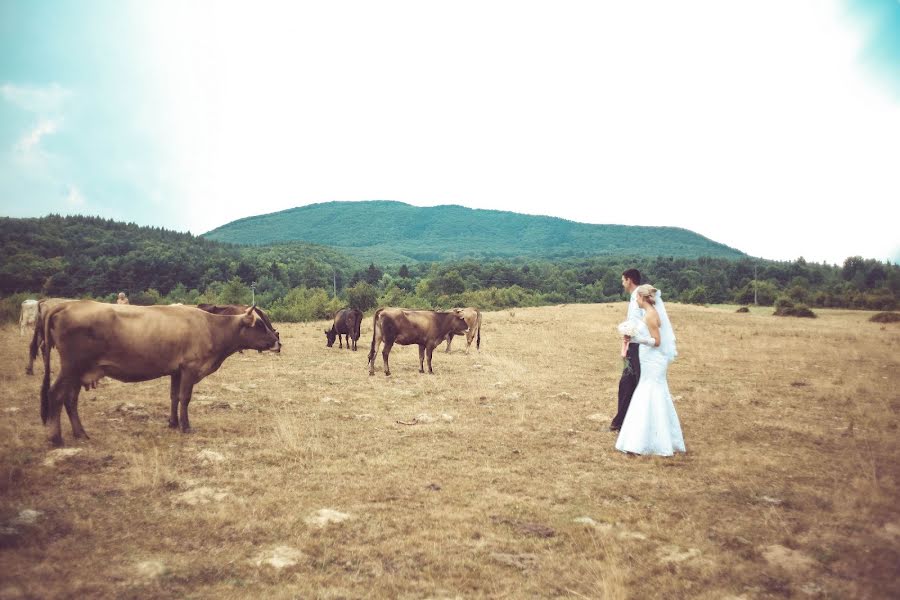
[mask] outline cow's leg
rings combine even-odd
[[[453,333],[449,333],[446,339],[447,339],[447,343],[446,347],[445,352],[448,353],[451,351],[451,345],[453,337]]]
[[[428,366],[428,370],[429,374],[433,374],[432,365],[432,357],[434,346],[435,345],[429,344],[426,349],[426,353]],[[425,371],[420,371],[423,372]]]
[[[474,333],[470,328],[469,332],[466,333],[466,348],[465,352],[468,356],[470,347],[474,338]]]
[[[177,428],[179,424],[178,417],[179,394],[181,379],[181,372],[179,371],[171,376],[170,389],[171,411],[170,410],[169,427],[172,428]]]
[[[82,438],[89,439],[89,438],[80,420],[78,412],[78,400],[81,389],[81,385],[75,385],[68,394],[63,397],[63,401],[70,421],[74,438]]]
[[[191,429],[188,416],[188,405],[191,399],[194,382],[193,378],[188,374],[182,373],[179,389],[180,413],[180,425],[182,433],[189,433]]]
[[[382,353],[384,365],[385,376],[390,376],[389,361],[389,356],[391,349],[393,345],[393,342],[389,342],[385,340],[384,347]]]
[[[424,374],[424,366],[425,348],[425,344],[419,344],[419,352],[420,368],[419,372]]]
[[[40,322],[36,322],[32,339],[29,346],[29,359],[25,371],[29,375],[34,375],[33,365],[39,349],[42,335],[39,326]]]
[[[369,362],[369,376],[374,375],[374,369],[375,357],[377,353],[382,340],[381,341],[380,330],[376,325],[373,335],[373,339],[371,348],[368,356]]]
[[[48,417],[46,423],[48,434],[48,439],[53,446],[63,446],[63,439],[61,433],[61,414],[62,408],[68,396],[72,391],[73,382],[67,377],[65,373],[61,373],[58,377],[49,391],[48,400]],[[73,379],[76,389],[79,385],[79,381]]]
[[[342,349],[343,349],[343,345],[342,334],[338,333],[337,336],[339,344],[339,348]]]

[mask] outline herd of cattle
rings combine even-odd
[[[167,376],[171,377],[169,427],[190,431],[188,408],[194,385],[219,368],[226,358],[245,349],[281,352],[280,336],[263,310],[256,306],[200,304],[196,305],[139,306],[100,303],[93,300],[50,299],[23,301],[20,319],[20,334],[24,335],[28,326],[34,326],[26,373],[33,376],[33,364],[40,349],[44,371],[40,395],[40,410],[51,444],[62,445],[61,412],[65,406],[75,438],[88,438],[78,414],[78,399],[81,388],[91,389],[105,376],[125,382],[145,381]],[[473,340],[480,350],[481,313],[475,308],[456,308],[449,311],[410,310],[401,308],[379,308],[373,318],[373,338],[368,358],[369,374],[374,375],[376,353],[383,343],[382,355],[385,375],[390,375],[388,356],[394,344],[419,346],[420,373],[424,373],[424,361],[427,356],[428,372],[432,373],[432,355],[434,348],[446,340],[448,353],[454,336],[465,334],[468,352]],[[363,314],[358,309],[342,309],[335,314],[331,329],[325,331],[328,348],[338,339],[339,345],[356,351]],[[60,363],[57,378],[50,386],[51,351],[57,348]]]

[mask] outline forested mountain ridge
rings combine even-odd
[[[0,218],[0,294],[26,291],[39,291],[47,295],[74,296],[86,295],[99,296],[118,291],[132,292],[153,289],[166,294],[176,287],[203,290],[212,284],[236,277],[248,283],[267,274],[275,273],[288,285],[322,285],[332,281],[334,270],[349,273],[360,266],[333,249],[300,242],[262,247],[245,247],[213,241],[190,234],[93,217],[52,215],[41,218]]]
[[[553,258],[630,255],[637,256],[709,257],[738,258],[747,256],[742,252],[682,228],[584,224],[558,218],[492,210],[473,209],[455,205],[416,207],[398,201],[375,201],[318,203],[268,214],[246,217],[221,226],[202,235],[208,239],[234,243],[255,245],[298,240],[330,246],[361,260],[388,264],[456,260],[467,258]]]
[[[474,258],[428,262],[361,261],[330,247],[298,242],[263,245],[235,245],[154,227],[146,227],[94,217],[52,215],[44,218],[20,219],[0,217],[0,321],[16,320],[22,299],[45,296],[84,297],[114,302],[117,291],[127,293],[133,304],[198,303],[257,303],[268,310],[274,320],[297,321],[328,318],[340,307],[351,305],[365,310],[379,305],[437,309],[455,306],[477,306],[484,310],[574,302],[596,303],[622,300],[621,274],[625,268],[638,268],[647,280],[662,289],[667,300],[694,303],[786,304],[888,310],[896,309],[900,295],[900,266],[858,256],[846,258],[842,267],[797,261],[781,262],[750,258],[649,256],[628,252],[612,255],[556,257]]]

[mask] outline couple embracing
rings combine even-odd
[[[620,451],[632,454],[648,454],[670,456],[677,452],[685,452],[684,439],[667,383],[668,364],[677,356],[675,336],[659,291],[649,284],[641,284],[641,273],[636,269],[627,269],[622,276],[623,289],[631,295],[626,321],[618,326],[623,338],[623,354],[625,365],[619,384],[618,411],[610,426],[610,430],[620,432],[615,446]]]

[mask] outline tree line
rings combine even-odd
[[[842,266],[796,261],[773,261],[754,259],[612,256],[550,260],[520,259],[473,260],[395,265],[361,264],[327,247],[298,243],[248,247],[212,242],[201,237],[96,218],[51,216],[40,219],[0,219],[0,292],[5,298],[5,318],[16,319],[21,298],[42,296],[87,297],[112,302],[119,291],[127,292],[133,304],[218,302],[247,304],[255,301],[279,321],[301,321],[328,318],[336,309],[349,305],[365,310],[381,305],[439,309],[471,304],[485,310],[564,303],[597,303],[623,300],[621,272],[635,267],[671,301],[701,304],[723,303],[775,305],[780,299],[802,307],[895,310],[900,286],[900,266],[858,256],[846,258]]]

